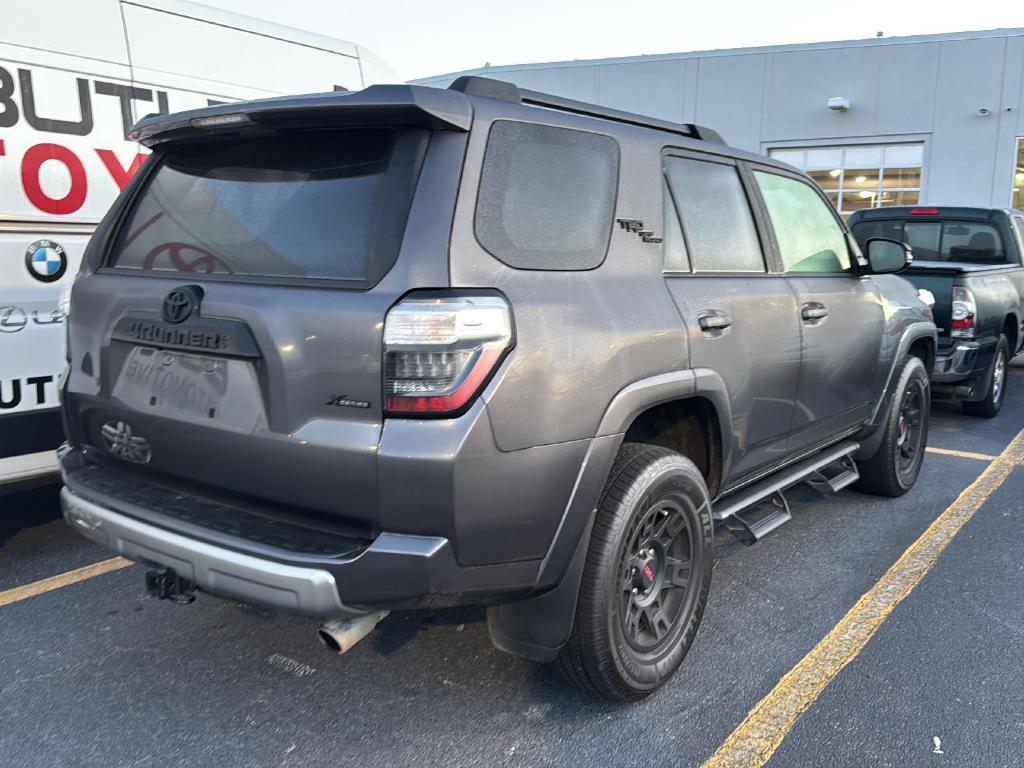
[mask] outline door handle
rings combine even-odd
[[[828,316],[828,310],[824,305],[815,303],[808,303],[801,306],[801,316],[804,321],[812,321],[824,319]]]
[[[710,314],[701,316],[698,319],[699,327],[704,331],[723,330],[729,328],[732,324],[732,318],[724,314]]]

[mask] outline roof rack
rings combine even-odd
[[[522,89],[512,83],[495,79],[476,76],[460,76],[448,88],[468,95],[491,98],[509,102],[526,104],[658,130],[670,132],[700,140],[725,144],[720,134],[712,129],[692,123],[677,123],[544,93]]]

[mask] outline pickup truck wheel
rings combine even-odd
[[[1004,399],[1007,380],[1007,363],[1009,359],[1009,344],[1005,335],[1000,335],[997,344],[991,370],[988,377],[988,387],[985,398],[979,401],[966,401],[962,403],[963,412],[969,415],[986,418],[992,418],[999,413]]]
[[[621,447],[605,487],[592,532],[571,637],[556,663],[565,677],[584,691],[612,701],[634,701],[650,694],[667,681],[683,661],[700,623],[709,589],[713,560],[713,524],[708,491],[702,474],[690,460],[667,448],[629,443]]]
[[[884,422],[880,428],[884,430],[882,441],[874,456],[857,464],[861,476],[855,488],[864,492],[891,497],[901,496],[912,488],[919,474],[927,442],[930,408],[930,387],[928,373],[922,361],[916,357],[908,357],[902,364]]]

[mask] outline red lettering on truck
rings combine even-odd
[[[30,202],[41,211],[55,215],[65,215],[73,213],[80,209],[85,202],[88,190],[88,182],[85,170],[80,160],[70,149],[56,144],[45,143],[34,145],[28,149],[23,159],[21,172],[23,189]],[[68,193],[62,198],[52,198],[43,191],[39,178],[42,166],[48,159],[63,163],[70,175],[71,183]]]
[[[95,151],[117,185],[119,189],[123,190],[127,184],[139,169],[148,156],[141,153],[137,153],[128,168],[124,168],[113,151],[108,149],[96,149]]]

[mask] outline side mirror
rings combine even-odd
[[[913,253],[910,246],[903,242],[886,238],[872,238],[867,241],[865,248],[870,271],[875,274],[891,274],[900,272],[909,266],[913,260]]]

